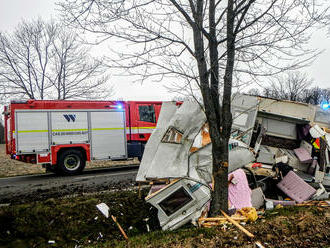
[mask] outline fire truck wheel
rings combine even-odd
[[[66,175],[74,175],[79,173],[84,169],[86,162],[83,157],[80,151],[73,149],[69,149],[71,150],[66,150],[61,153],[58,160],[58,168],[60,173]]]

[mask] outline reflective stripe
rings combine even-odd
[[[25,133],[40,132],[48,132],[48,130],[21,130],[17,132],[20,133]],[[15,133],[15,131],[12,132]]]
[[[125,128],[93,128],[92,130],[94,131],[103,130],[122,130]]]
[[[145,133],[149,133],[151,134],[156,127],[130,127],[132,128],[126,127],[127,134],[130,130],[131,128],[131,134],[137,134],[141,133],[141,134]]]
[[[88,129],[52,129],[52,132],[69,132],[72,131],[70,132],[75,131],[88,131]]]

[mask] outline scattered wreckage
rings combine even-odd
[[[270,209],[277,205],[303,205],[308,200],[321,200],[330,198],[325,188],[330,186],[330,163],[329,159],[330,141],[330,110],[323,110],[317,106],[295,102],[244,95],[234,95],[232,102],[232,110],[233,117],[232,136],[229,142],[229,179],[228,196],[229,208],[237,213],[231,217],[233,221],[247,220],[253,220],[257,218],[256,209],[263,207]],[[147,143],[136,180],[140,182],[150,182],[152,186],[146,201],[158,209],[158,217],[163,230],[173,230],[189,222],[197,225],[208,226],[225,221],[225,217],[206,218],[211,198],[212,168],[212,146],[209,135],[206,117],[199,104],[188,100],[178,107],[175,103],[163,103],[157,126]]]

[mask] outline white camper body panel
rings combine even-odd
[[[15,138],[16,138],[17,155],[24,154],[41,154],[51,151],[51,146],[67,144],[83,144],[90,144],[91,150],[91,159],[122,159],[127,158],[127,148],[125,114],[125,110],[109,110],[99,109],[85,110],[81,109],[77,110],[69,110],[53,109],[49,110],[16,110],[15,114],[16,124]]]

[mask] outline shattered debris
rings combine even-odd
[[[210,138],[208,124],[204,113],[200,105],[192,101],[184,102],[181,106],[177,106],[173,103],[163,103],[156,129],[151,136],[146,146],[136,180],[140,182],[149,182],[153,185],[145,200],[157,208],[159,221],[163,230],[173,230],[189,222],[199,226],[210,227],[216,225],[227,225],[228,221],[235,224],[239,229],[243,228],[237,221],[254,221],[258,216],[256,210],[264,208],[268,209],[279,208],[285,206],[310,204],[309,200],[324,200],[330,198],[326,188],[330,185],[330,111],[317,110],[318,106],[244,95],[234,95],[232,103],[233,122],[231,136],[229,143],[228,208],[236,214],[231,216],[207,218],[210,203],[212,186],[212,144]]]
[[[107,218],[109,218],[109,209],[108,205],[104,203],[99,203],[101,204],[97,204],[96,206],[101,213]],[[98,218],[94,217],[96,218],[95,220]]]

